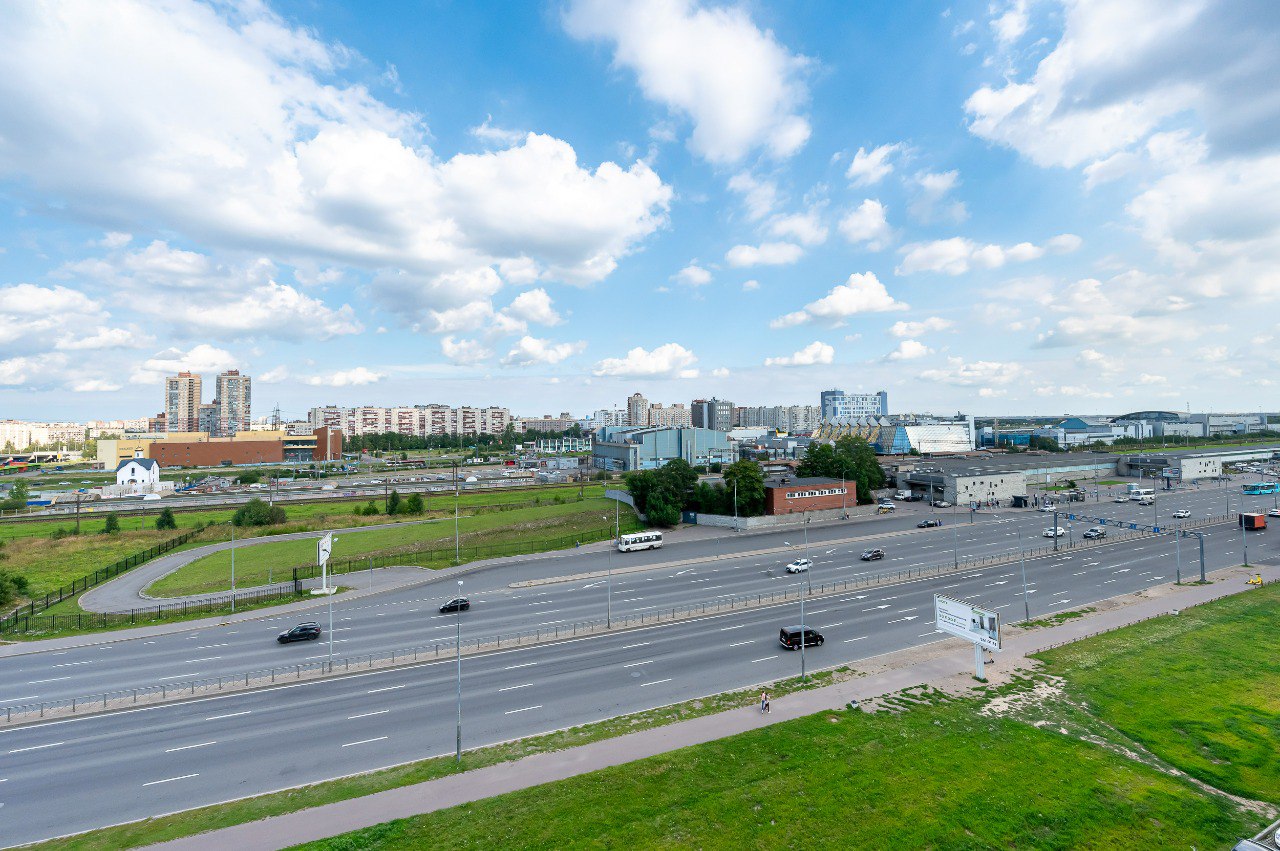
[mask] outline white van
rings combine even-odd
[[[895,493],[893,498],[899,500],[906,501],[910,500],[911,496],[911,492],[906,490],[899,490]]]

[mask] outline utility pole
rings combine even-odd
[[[231,524],[231,533],[232,535],[231,544],[231,611],[234,615],[235,609],[235,525],[233,521]]]
[[[456,738],[456,763],[460,764],[462,745],[462,719],[461,686],[461,605],[457,605],[456,610],[456,638],[455,642],[457,671],[457,715]],[[458,597],[461,598],[462,594],[463,579],[457,581],[458,587]]]

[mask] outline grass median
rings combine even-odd
[[[459,518],[458,529],[464,547],[479,543],[493,545],[551,539],[612,524],[615,502],[601,497],[583,499]],[[455,540],[452,519],[375,530],[347,532],[336,536],[332,559],[415,552],[423,549],[446,548]],[[277,580],[295,566],[314,564],[317,541],[310,538],[257,544],[236,549],[237,584],[244,587],[266,583],[269,573]],[[198,559],[150,586],[147,593],[159,597],[175,597],[190,594],[229,590],[231,552],[223,550]],[[628,508],[623,522],[630,522],[633,516]],[[448,561],[440,561],[439,566],[447,566]]]

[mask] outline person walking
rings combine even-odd
[[[762,691],[760,699],[760,708],[761,714],[767,714],[771,713],[770,698],[766,691]]]

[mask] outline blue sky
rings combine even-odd
[[[160,408],[162,376],[178,369],[247,371],[255,377],[255,414],[301,415],[313,404],[499,404],[521,414],[588,413],[637,391],[665,403],[715,395],[743,404],[815,403],[819,389],[889,390],[892,410],[1041,414],[1162,408],[1273,410],[1280,249],[1279,10],[1272,2],[1011,0],[947,4],[586,0],[508,3],[169,2],[69,1],[9,6],[0,46],[0,417],[89,419],[144,415]]]

